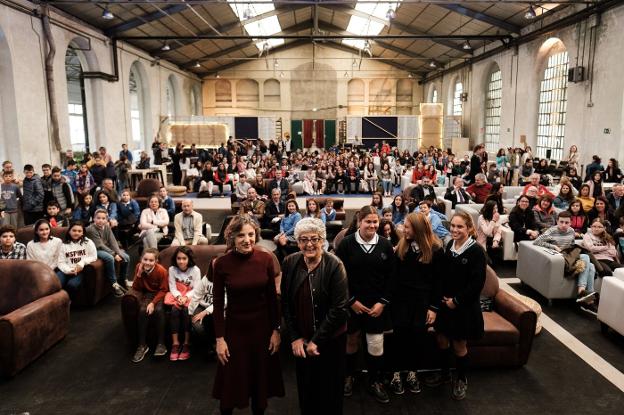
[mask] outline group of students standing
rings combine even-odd
[[[340,242],[335,255],[323,249],[327,231],[319,218],[304,218],[295,225],[294,235],[299,251],[284,258],[280,274],[271,255],[254,247],[259,238],[259,228],[253,219],[245,215],[235,217],[226,230],[227,252],[213,262],[214,325],[219,363],[212,396],[220,400],[221,414],[232,413],[233,409],[248,407],[250,398],[253,414],[263,414],[271,396],[284,396],[283,380],[277,353],[281,339],[279,296],[292,352],[295,358],[300,409],[303,414],[342,413],[343,398],[352,394],[357,365],[356,354],[361,344],[365,344],[368,391],[379,403],[389,403],[390,399],[383,382],[383,375],[389,367],[392,372],[391,391],[396,395],[404,394],[404,383],[413,394],[421,391],[418,370],[422,368],[417,358],[430,332],[434,332],[441,354],[441,371],[424,378],[425,384],[431,387],[452,382],[451,396],[458,400],[465,399],[467,387],[468,340],[482,337],[484,330],[479,298],[485,281],[487,256],[475,239],[475,228],[469,215],[459,212],[452,217],[450,225],[451,240],[446,246],[433,232],[429,221],[423,213],[409,213],[404,220],[404,233],[395,251],[389,240],[378,235],[380,217],[376,208],[366,205],[357,214],[357,228]],[[385,337],[390,328],[394,333],[393,350],[388,350]],[[449,370],[455,356],[456,375],[452,379]],[[226,312],[224,305],[226,291],[228,303]]]

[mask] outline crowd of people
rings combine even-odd
[[[68,151],[62,167],[43,164],[40,177],[28,163],[18,177],[10,160],[2,163],[0,259],[29,259],[41,261],[55,271],[63,287],[72,295],[80,286],[84,268],[100,258],[115,295],[121,297],[130,289],[140,297],[138,345],[131,361],[140,363],[148,353],[147,329],[150,318],[157,321],[158,341],[153,355],[168,356],[173,361],[190,359],[192,331],[213,337],[219,363],[213,393],[224,415],[251,403],[253,413],[263,413],[271,396],[284,396],[279,356],[282,311],[296,365],[299,400],[302,414],[341,413],[343,398],[352,394],[360,346],[365,345],[368,390],[379,403],[391,402],[387,389],[397,395],[422,391],[418,371],[423,366],[414,353],[433,332],[441,354],[442,370],[422,379],[430,387],[452,382],[451,397],[463,400],[467,390],[468,340],[484,335],[479,296],[484,283],[486,264],[501,252],[505,227],[512,232],[514,242],[527,240],[553,251],[573,256],[579,307],[594,313],[599,299],[594,290],[594,279],[622,266],[620,237],[624,237],[623,177],[615,158],[604,168],[596,155],[581,180],[578,149],[572,145],[565,161],[554,167],[544,159],[534,164],[531,147],[499,150],[494,161],[488,162],[484,146],[476,146],[471,156],[458,157],[449,150],[431,148],[412,153],[392,148],[384,142],[369,149],[339,148],[313,152],[291,151],[287,144],[232,140],[216,149],[168,148],[162,143],[155,143],[152,154],[156,163],[170,163],[174,183],[209,197],[217,190],[223,197],[229,183],[232,201],[241,206],[225,231],[227,253],[213,261],[209,275],[201,275],[190,246],[210,243],[202,231],[202,219],[189,196],[182,201],[179,214],[165,186],[148,198],[142,210],[128,187],[134,157],[124,144],[115,162],[105,148],[84,157],[79,164]],[[371,193],[371,202],[359,210],[333,256],[327,236],[327,224],[337,218],[331,197],[317,198],[318,194]],[[253,246],[269,230],[283,267],[276,269],[271,255]],[[454,208],[462,204],[482,204],[477,222],[460,209],[450,217],[445,216],[443,198]],[[128,286],[129,245],[141,241],[143,249]],[[177,247],[167,270],[159,264],[159,249],[166,243]],[[512,209],[503,197],[508,185],[524,186]],[[22,224],[31,227],[32,239],[26,246],[16,241],[18,226]],[[291,187],[299,181],[308,197],[301,211]],[[166,318],[170,318],[172,350],[165,348]],[[150,156],[143,151],[135,167],[150,167]],[[407,192],[396,192],[404,176],[412,183]],[[62,239],[53,236],[53,229],[67,227]],[[448,183],[446,190],[437,197],[436,186]],[[574,251],[575,241],[581,239],[584,251]],[[449,369],[454,357],[456,374],[451,380]],[[394,339],[391,344],[384,338],[391,327]],[[607,193],[605,183],[614,183]]]

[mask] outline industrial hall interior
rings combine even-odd
[[[445,414],[619,414],[624,406],[624,166],[624,78],[624,0],[0,0],[0,399],[0,415],[107,414],[300,414],[304,415]]]

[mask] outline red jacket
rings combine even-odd
[[[141,265],[139,262],[136,267],[134,280],[133,281],[132,288],[137,291],[143,293],[157,293],[151,302],[155,305],[162,301],[169,290],[168,281],[168,272],[161,264],[156,264],[152,272],[148,274],[145,271],[139,272]]]

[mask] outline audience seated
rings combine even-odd
[[[16,241],[16,228],[12,225],[2,225],[0,228],[0,259],[26,259],[26,245]]]
[[[480,173],[475,176],[475,182],[466,188],[466,192],[471,196],[472,200],[476,203],[483,204],[490,192],[493,184],[488,183],[484,174]]]
[[[207,238],[202,233],[202,227],[203,219],[201,214],[193,210],[193,202],[189,199],[182,200],[182,212],[175,215],[174,220],[175,233],[171,246],[180,246],[204,244],[208,244],[209,242]]]
[[[471,202],[471,197],[466,191],[463,187],[463,179],[460,177],[456,177],[453,182],[453,186],[448,188],[445,194],[444,198],[452,203],[453,210],[457,204],[466,204]]]

